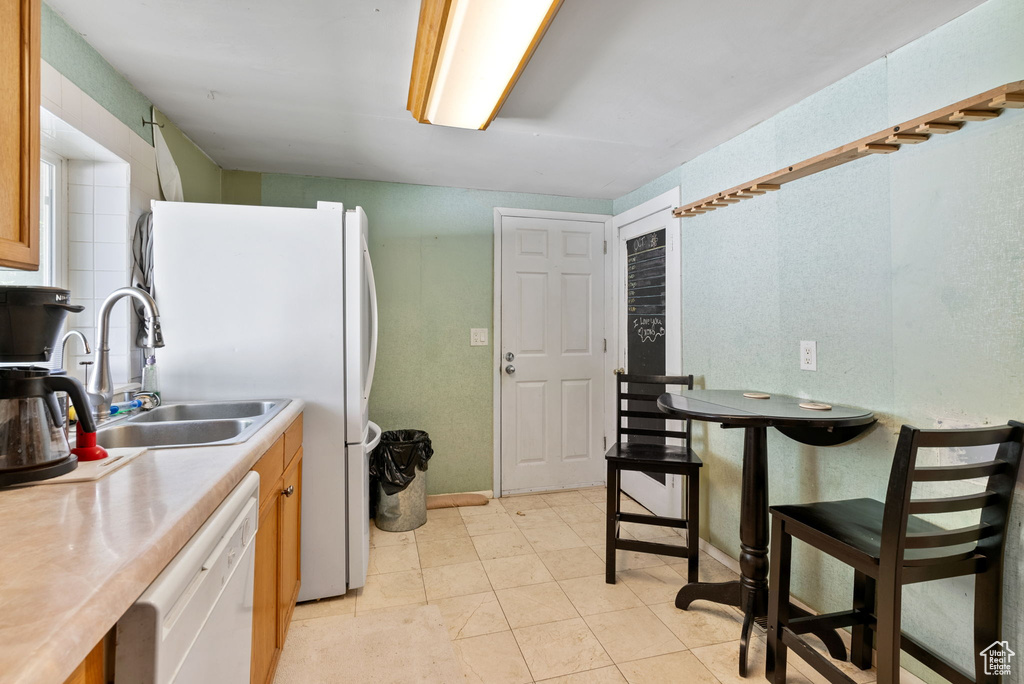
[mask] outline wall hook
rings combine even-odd
[[[153,121],[148,121],[143,118],[142,120],[142,124],[145,125],[157,126],[163,129],[164,125],[164,124]]]

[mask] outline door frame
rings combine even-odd
[[[613,257],[614,320],[613,331],[614,346],[612,356],[616,367],[625,366],[623,354],[626,340],[622,336],[622,328],[620,324],[625,318],[625,302],[619,290],[620,280],[619,276],[625,265],[625,254],[620,248],[620,232],[622,228],[650,216],[671,210],[681,204],[681,186],[677,186],[613,218],[613,247],[609,250]],[[680,241],[675,245],[680,264],[679,276],[681,281],[676,284],[679,296],[677,301],[670,286],[666,291],[666,307],[679,311],[679,328],[674,331],[672,341],[676,343],[672,348],[666,348],[666,375],[678,374],[682,368],[682,326],[683,322],[682,299],[682,271],[681,218],[672,216],[667,223],[668,229],[667,239]],[[639,472],[623,472],[624,477],[635,478],[643,477]],[[678,480],[679,476],[670,475],[666,477]],[[614,412],[614,398],[612,398],[612,409]],[[612,420],[614,426],[614,413]]]
[[[605,269],[604,318],[603,328],[604,339],[608,341],[608,348],[614,349],[614,340],[609,336],[613,330],[615,308],[607,305],[613,298],[614,286],[611,279],[612,251],[609,247],[613,236],[613,219],[612,215],[499,207],[495,207],[493,213],[494,220],[492,237],[494,249],[493,276],[492,338],[493,432],[493,498],[501,497],[501,372],[502,264],[502,240],[501,229],[503,217],[532,218],[595,222],[604,224],[604,265]],[[612,378],[613,356],[606,351],[604,361],[605,371],[605,393],[606,399],[615,390]],[[613,404],[605,400],[605,427],[603,432],[607,443],[609,423],[614,424]]]

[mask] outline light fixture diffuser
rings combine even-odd
[[[419,122],[470,129],[486,129],[511,91],[561,4],[563,0],[422,0],[409,94],[408,109]]]

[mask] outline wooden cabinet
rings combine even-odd
[[[301,578],[300,554],[302,470],[302,414],[261,458],[254,467],[261,477],[260,520],[256,537],[251,684],[267,684],[272,683],[281,650],[284,644],[298,592]]]
[[[39,126],[40,88],[40,0],[0,0],[0,266],[37,271],[39,264],[39,169],[40,149]]]
[[[283,478],[282,497],[280,504],[280,552],[279,603],[278,607],[279,621],[279,636],[282,647],[297,598],[300,585],[300,554],[302,453],[301,446]]]
[[[261,506],[258,529],[255,540],[253,623],[253,631],[251,665],[251,682],[267,682],[269,674],[275,666],[279,653],[278,645],[279,637],[277,625],[278,601],[278,536],[277,515],[278,503],[276,497],[272,497]]]
[[[108,679],[105,664],[105,654],[108,646],[108,642],[112,642],[113,637],[109,634],[99,642],[66,680],[64,684],[106,684]]]

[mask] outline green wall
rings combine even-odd
[[[184,198],[186,202],[220,203],[221,199],[221,184],[222,172],[220,167],[197,146],[172,122],[160,111],[154,109],[154,119],[164,125],[161,131],[169,151],[177,166],[181,179]]]
[[[377,284],[380,315],[380,338],[370,416],[385,429],[414,428],[429,431],[435,451],[429,470],[429,493],[489,490],[493,484],[492,347],[469,347],[470,327],[492,328],[493,286],[493,208],[508,207],[609,214],[611,201],[378,182],[263,174],[262,204],[274,206],[313,207],[318,199],[362,206],[369,217],[370,250]]]
[[[224,170],[221,176],[221,202],[228,204],[261,205],[262,175],[256,172]]]
[[[877,413],[880,423],[856,442],[833,448],[804,447],[771,430],[769,438],[771,504],[863,497],[883,499],[900,424],[929,428],[997,424],[1024,417],[1024,153],[1024,110],[1006,110],[996,121],[970,124],[961,132],[853,163],[786,185],[780,192],[682,221],[683,368],[709,388],[750,388],[869,408]],[[1018,0],[993,0],[613,203],[617,214],[668,188],[680,185],[683,203],[692,201],[1007,82],[1024,79],[1024,4]],[[905,589],[904,626],[908,632],[967,667],[972,663],[973,580],[959,578]],[[704,427],[697,430],[704,469],[705,534],[716,547],[738,556],[741,433]],[[823,612],[850,608],[851,569],[796,544],[794,594]],[[1024,644],[1023,496],[1018,496],[1008,539],[1004,607],[1005,637],[1013,644]],[[817,341],[818,372],[798,370],[798,341]],[[931,454],[925,458],[970,459],[976,454]]]

